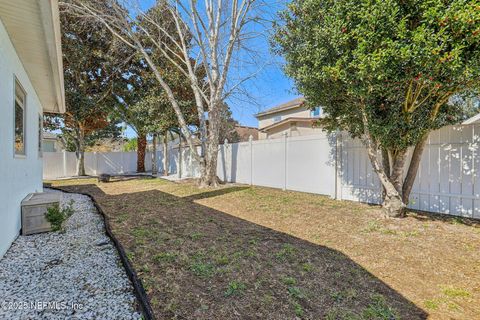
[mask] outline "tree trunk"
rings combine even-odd
[[[168,150],[168,139],[167,132],[164,132],[162,142],[163,140],[162,146],[163,144],[163,162],[162,160],[163,168],[163,175],[168,176],[169,174],[168,165],[169,167],[168,158],[169,157]]]
[[[390,168],[390,164],[389,157],[387,149],[383,148],[381,148],[382,156],[382,163],[384,170],[385,173],[388,179],[390,179],[390,175],[391,171]],[[386,191],[382,184],[382,199],[384,200],[386,195]]]
[[[84,176],[86,175],[85,170],[85,142],[84,131],[81,129],[79,129],[76,141],[76,158],[77,162],[76,169],[77,176]]]
[[[142,133],[139,133],[137,139],[137,173],[141,173],[145,172],[145,154],[147,142],[146,139],[146,134]]]
[[[152,138],[152,151],[151,155],[152,169],[152,175],[156,175],[158,173],[157,164],[157,160],[156,156],[157,150],[156,146],[157,142],[157,134],[155,133],[153,133]]]
[[[409,204],[409,197],[416,177],[421,160],[422,155],[426,145],[428,138],[428,134],[425,134],[422,138],[417,144],[414,149],[410,163],[405,180],[403,184],[402,198],[404,203]]]
[[[201,172],[200,187],[217,187],[220,181],[217,175],[217,162],[218,154],[219,138],[219,134],[220,128],[219,123],[222,119],[218,119],[219,116],[217,111],[209,111],[209,120],[208,141],[206,148],[206,153],[204,158],[204,162],[201,166]]]
[[[386,173],[383,164],[380,160],[381,150],[380,150],[377,142],[373,140],[369,131],[367,115],[363,112],[362,117],[364,128],[364,133],[363,142],[367,150],[367,152],[373,168],[383,186],[385,194],[382,206],[386,215],[389,217],[403,217],[405,214],[405,209],[406,207],[402,200],[401,194],[397,190]],[[389,172],[393,175],[393,169]]]
[[[403,179],[404,173],[405,163],[407,156],[407,150],[397,150],[394,154],[393,162],[392,164],[390,176],[390,180],[399,194],[401,195],[402,194],[403,184]]]
[[[206,158],[205,164],[202,173],[200,184],[201,187],[217,187],[219,183],[219,179],[217,175],[217,155],[213,153],[218,153],[218,142],[216,143],[208,143]]]
[[[178,178],[182,178],[183,157],[183,152],[182,145],[183,145],[182,141],[182,137],[183,136],[179,135],[179,139],[178,156],[178,161],[179,163],[177,173],[178,171]]]

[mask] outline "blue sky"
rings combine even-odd
[[[257,126],[257,120],[253,115],[261,111],[292,99],[298,96],[292,80],[285,76],[282,70],[282,61],[280,57],[276,56],[271,52],[268,37],[269,30],[268,26],[256,26],[256,31],[265,35],[256,39],[253,44],[258,52],[258,56],[261,60],[266,62],[266,64],[255,78],[245,83],[244,89],[248,91],[250,96],[247,100],[243,95],[237,95],[227,101],[232,111],[234,119],[238,120],[242,125]],[[275,17],[276,12],[285,7],[286,0],[280,0],[278,1],[272,0],[266,14],[271,17]],[[151,6],[154,1],[150,0],[142,0],[140,3],[143,10]],[[136,134],[129,128],[126,133],[127,137],[132,137]],[[231,75],[234,76],[241,70],[233,69]]]

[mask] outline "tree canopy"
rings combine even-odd
[[[117,127],[118,121],[111,112],[117,102],[113,94],[114,91],[119,91],[117,80],[121,78],[124,69],[129,59],[125,54],[125,47],[119,40],[112,38],[109,32],[99,23],[84,24],[80,18],[63,10],[61,16],[64,77],[66,101],[66,113],[62,115],[47,115],[45,128],[52,130],[60,129],[67,147],[71,147],[77,154],[77,171],[78,175],[84,175],[83,154],[86,145],[92,145],[96,140],[106,137],[117,137],[120,133],[120,128]]]
[[[463,114],[462,108],[453,97],[466,92],[478,93],[480,72],[480,2],[469,0],[375,0],[297,0],[288,5],[288,9],[281,13],[281,21],[277,26],[273,40],[276,50],[286,58],[286,73],[293,78],[298,89],[306,98],[310,106],[322,106],[327,117],[321,123],[329,130],[345,130],[353,136],[362,138],[368,148],[372,164],[379,175],[383,186],[393,183],[398,193],[403,193],[403,173],[406,161],[406,149],[415,145],[421,155],[426,137],[431,130],[459,121]],[[409,168],[408,189],[415,178],[417,161],[413,161]],[[382,152],[391,165],[382,165],[376,155]]]

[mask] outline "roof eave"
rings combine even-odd
[[[479,122],[480,122],[480,113],[466,120],[461,124],[465,125],[472,124]]]
[[[25,0],[0,0],[0,20],[5,28],[19,58],[36,93],[44,112],[55,113],[65,113],[65,100],[62,57],[60,21],[58,0],[43,0],[39,1]]]
[[[62,55],[61,40],[60,17],[59,13],[58,0],[50,0],[48,1],[40,1],[40,6],[44,30],[48,47],[48,53],[51,65],[53,78],[55,95],[57,103],[51,112],[58,113],[64,113],[66,109],[64,87],[63,64]]]
[[[272,124],[266,127],[259,129],[259,131],[264,132],[287,123],[292,122],[309,122],[313,123],[319,120],[320,118],[317,117],[313,118],[300,118],[290,117],[292,118],[287,118],[283,120]]]
[[[297,108],[302,105],[300,104],[296,104],[298,105],[293,105],[289,107],[279,110],[273,110],[269,111],[269,110],[262,112],[259,113],[254,115],[258,120],[261,117],[273,114],[279,113],[293,109]]]

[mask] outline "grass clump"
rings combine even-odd
[[[208,278],[212,276],[215,272],[215,266],[206,259],[206,252],[202,250],[195,252],[191,257],[189,270],[195,275],[204,278]]]
[[[311,272],[313,269],[313,265],[309,263],[305,263],[301,265],[303,266],[302,267],[303,271],[307,272]]]
[[[304,294],[302,292],[300,288],[294,286],[290,286],[288,289],[289,294],[292,298],[296,299],[300,299],[304,298]]]
[[[364,228],[363,228],[362,232],[367,233],[375,232],[380,230],[381,228],[377,221],[369,221],[366,227]]]
[[[295,278],[291,277],[284,277],[282,280],[282,281],[285,285],[292,286],[296,284],[297,282]]]
[[[199,232],[192,232],[194,233],[190,234],[190,237],[192,241],[196,241],[202,238],[203,236],[203,234]]]
[[[153,257],[154,261],[159,262],[159,263],[162,262],[170,263],[175,261],[177,257],[177,255],[176,253],[166,252],[162,252],[158,254],[157,254]]]
[[[47,209],[45,216],[47,220],[51,225],[52,231],[57,231],[62,230],[64,222],[74,213],[73,206],[74,201],[72,199],[69,204],[63,208],[57,203]]]
[[[295,249],[292,245],[288,244],[284,244],[281,250],[278,251],[275,255],[278,260],[283,261],[293,258],[295,253]]]
[[[424,303],[424,304],[427,309],[434,310],[438,309],[439,305],[439,301],[434,299],[430,299],[432,300],[426,300]]]
[[[457,298],[468,297],[470,296],[470,292],[460,288],[450,287],[445,287],[442,289],[442,293],[446,296],[452,298]]]
[[[235,280],[230,282],[227,289],[225,293],[225,296],[228,297],[241,294],[244,290],[245,290],[246,286],[245,284],[239,281],[235,281]]]
[[[230,260],[230,259],[227,255],[223,254],[222,255],[218,255],[215,259],[215,263],[220,266],[224,266],[229,264]]]
[[[388,306],[383,296],[379,294],[372,295],[372,301],[367,308],[363,310],[363,319],[390,320],[399,319],[396,313],[392,308]]]
[[[295,315],[298,317],[302,317],[304,314],[304,312],[303,308],[298,302],[294,302],[293,304],[295,312]]]

